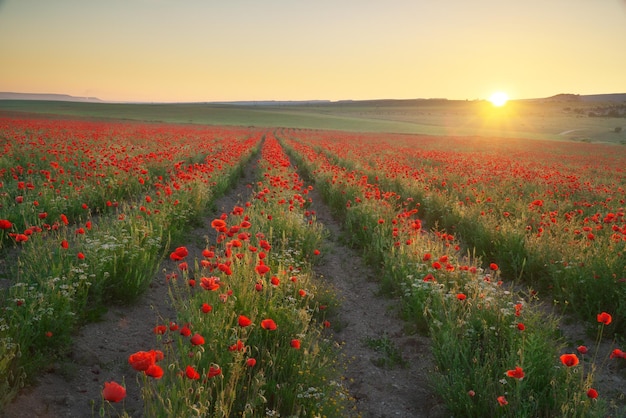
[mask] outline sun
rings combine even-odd
[[[501,107],[505,105],[509,99],[508,95],[504,92],[498,91],[499,92],[495,92],[490,96],[489,100],[493,105],[497,107]]]

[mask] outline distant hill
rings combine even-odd
[[[52,94],[30,93],[1,92],[0,92],[0,100],[28,100],[51,101],[58,101],[81,102],[104,102],[98,98],[94,97],[79,97],[63,94]]]
[[[594,101],[603,102],[626,102],[626,93],[622,93],[620,94],[607,94],[589,95],[585,95],[581,96],[582,100],[590,102]]]
[[[297,101],[299,100],[291,101],[269,100],[262,101],[235,101],[213,102],[206,102],[212,104],[234,105],[247,106],[281,106],[300,105],[304,105],[311,104],[309,105],[323,104],[330,103],[330,100],[305,100]]]
[[[558,94],[554,96],[549,97],[540,99],[530,99],[534,100],[556,102],[626,102],[626,93],[615,93],[613,94],[601,94],[589,95],[567,94]]]
[[[292,101],[272,100],[242,101],[214,101],[182,103],[177,104],[201,104],[247,106],[274,106],[325,105],[380,106],[397,106],[428,105],[439,104],[452,105],[466,102],[466,100],[450,100],[443,98],[432,98],[426,99],[420,98],[418,99],[392,99],[346,100],[333,101],[327,100],[296,100]],[[58,101],[67,102],[114,103],[104,101],[96,97],[80,97],[63,94],[0,92],[0,100]],[[575,94],[559,94],[544,98],[522,99],[519,101],[538,102],[614,102],[621,103],[626,102],[626,93],[583,95]],[[153,102],[149,104],[175,104],[177,103],[166,103]],[[139,102],[135,104],[148,104]]]

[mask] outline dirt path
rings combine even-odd
[[[331,236],[325,244],[330,250],[324,256],[321,264],[315,267],[316,273],[334,288],[340,300],[336,329],[336,338],[342,345],[347,364],[346,378],[348,390],[356,400],[357,411],[363,417],[443,417],[445,410],[437,401],[429,389],[428,374],[432,371],[433,361],[427,336],[405,335],[405,324],[399,316],[400,301],[379,295],[379,288],[371,268],[365,265],[358,252],[341,244],[338,239],[341,233],[341,226],[332,216],[329,208],[322,203],[321,196],[314,191],[311,195],[318,220],[328,228]],[[401,361],[392,361],[396,353],[401,357]]]

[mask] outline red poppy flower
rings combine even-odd
[[[598,393],[596,389],[592,388],[590,388],[587,392],[587,396],[592,399],[596,399],[598,397]]]
[[[260,262],[260,264],[256,266],[255,270],[259,275],[263,275],[270,271],[270,268],[267,266],[262,262]]]
[[[160,379],[163,375],[164,374],[163,370],[160,366],[156,364],[153,364],[149,366],[147,370],[145,370],[145,374],[156,379]]]
[[[515,369],[506,371],[506,375],[509,377],[517,379],[523,379],[525,375],[523,370],[521,367],[517,366],[516,365]]]
[[[170,259],[174,261],[180,261],[184,259],[188,254],[188,250],[184,247],[177,247],[175,251],[170,254]]]
[[[140,371],[145,371],[152,365],[156,363],[157,359],[156,353],[155,349],[150,351],[141,351],[134,353],[129,356],[128,362],[135,370]]]
[[[468,297],[465,294],[461,293],[460,293],[456,295],[456,298],[461,301],[465,300]]]
[[[301,345],[300,340],[296,339],[292,339],[290,343],[290,346],[295,349],[300,349]]]
[[[256,364],[256,359],[252,358],[248,358],[250,359],[247,359],[246,364],[247,367],[254,367]]]
[[[579,364],[579,360],[577,356],[574,354],[564,354],[560,356],[560,360],[565,366],[570,367],[575,366]]]
[[[63,249],[67,249],[69,248],[69,244],[67,240],[63,240],[61,244],[61,246]]]
[[[212,306],[206,303],[203,303],[201,309],[203,313],[208,313],[212,311]]]
[[[28,241],[28,236],[25,234],[14,234],[13,236],[16,242],[24,242]]]
[[[543,201],[541,200],[536,200],[532,202],[532,205],[537,206],[543,206]]]
[[[185,337],[188,337],[190,334],[191,336],[191,331],[189,327],[186,325],[180,329],[180,334]]]
[[[525,330],[525,325],[522,323],[518,323],[517,326],[518,330],[523,331]]]
[[[489,267],[490,267],[491,270],[495,271],[499,269],[498,265],[494,263],[491,263]]]
[[[220,279],[217,277],[203,277],[202,276],[200,285],[205,289],[211,291],[216,291],[220,286]]]
[[[162,335],[166,333],[167,327],[164,325],[157,325],[153,330],[154,333],[158,335]]]
[[[230,346],[229,346],[228,350],[231,351],[243,351],[245,350],[245,346],[241,340],[236,340],[238,341]]]
[[[436,281],[434,276],[430,273],[428,273],[423,279],[424,282],[434,282]]]
[[[104,382],[104,388],[102,394],[104,399],[110,402],[119,402],[126,397],[126,390],[124,387],[113,381],[109,382]]]
[[[222,263],[221,262],[218,266],[218,269],[227,275],[231,275],[232,273],[232,271],[229,265]]]
[[[497,399],[498,404],[501,406],[503,406],[508,405],[508,401],[506,400],[505,396],[499,396]]]
[[[238,319],[238,323],[240,327],[246,327],[252,324],[252,321],[247,317],[243,315],[240,315]]]
[[[317,256],[320,255],[320,251],[317,249],[316,248],[313,252],[313,254]]]
[[[211,223],[211,227],[221,232],[222,230],[226,228],[226,223],[224,220],[220,219],[214,219]]]
[[[597,315],[597,321],[605,325],[609,325],[612,321],[612,316],[609,314],[605,312],[603,312]]]
[[[271,319],[265,319],[261,321],[261,326],[262,328],[267,330],[272,331],[277,329],[277,326],[275,322]]]
[[[196,380],[200,378],[200,374],[195,370],[195,368],[189,365],[187,365],[185,373],[186,375],[189,379]]]
[[[588,348],[586,346],[582,345],[581,345],[577,347],[577,351],[581,354],[583,355],[588,353]]]
[[[613,350],[610,356],[611,359],[617,358],[621,358],[626,359],[626,353],[621,350],[617,348]]]
[[[221,374],[222,372],[221,368],[219,366],[215,365],[211,365],[208,372],[208,377],[211,378],[212,378]]]
[[[193,335],[190,340],[191,344],[196,346],[197,345],[203,345],[205,342],[204,338],[199,334],[197,334],[197,333]]]

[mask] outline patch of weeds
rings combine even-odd
[[[369,337],[365,339],[365,345],[381,354],[382,356],[372,362],[378,367],[390,369],[397,366],[402,368],[406,367],[406,362],[403,358],[399,350],[387,334],[383,334],[383,336],[379,338],[373,338]]]

